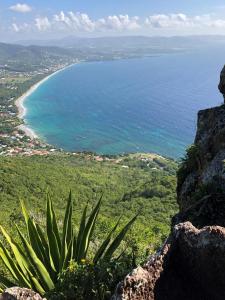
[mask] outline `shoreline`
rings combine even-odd
[[[30,128],[25,122],[24,118],[27,112],[27,110],[25,106],[24,105],[25,100],[41,85],[49,79],[57,74],[62,71],[77,64],[78,63],[74,63],[64,67],[48,75],[32,86],[23,94],[18,98],[15,100],[15,104],[18,110],[17,116],[18,118],[23,120],[24,123],[16,127],[19,129],[23,131],[26,135],[32,139],[34,139],[38,138],[38,136],[33,129]]]

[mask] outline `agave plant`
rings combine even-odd
[[[68,199],[61,235],[58,227],[55,214],[50,196],[47,197],[46,218],[46,232],[39,226],[29,214],[23,202],[21,202],[21,207],[27,230],[27,236],[24,236],[20,229],[16,226],[17,231],[22,244],[17,244],[1,225],[0,227],[2,234],[10,247],[10,251],[6,249],[0,240],[0,257],[10,273],[12,280],[0,275],[0,282],[3,288],[17,285],[18,286],[30,288],[43,295],[54,289],[60,275],[68,266],[71,260],[80,263],[87,258],[90,243],[95,227],[101,204],[101,198],[91,212],[87,218],[87,205],[85,208],[82,215],[79,228],[77,235],[73,229],[72,220],[72,197],[70,192]],[[101,260],[110,261],[114,253],[118,248],[125,235],[138,216],[134,216],[112,241],[112,237],[118,226],[119,220],[96,252],[93,259],[93,263],[96,264]]]

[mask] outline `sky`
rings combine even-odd
[[[28,39],[49,39],[62,38],[68,36],[86,37],[105,36],[132,35],[165,36],[203,34],[225,34],[225,1],[219,0],[60,0],[27,0],[20,2],[9,0],[0,0],[0,41],[15,41]]]

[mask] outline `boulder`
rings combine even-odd
[[[189,221],[175,226],[169,238],[158,254],[150,258],[145,266],[139,267],[129,274],[117,287],[116,292],[112,299],[115,300],[205,300],[220,300],[225,299],[225,254],[225,229],[218,226],[208,226],[199,230],[193,226]]]

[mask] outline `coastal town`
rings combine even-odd
[[[34,155],[45,155],[57,151],[53,147],[42,141],[33,133],[31,129],[27,128],[23,120],[24,113],[23,100],[27,96],[27,92],[50,75],[66,67],[71,64],[76,62],[75,60],[67,62],[61,62],[57,64],[53,64],[47,67],[39,67],[37,70],[24,72],[7,69],[7,65],[1,65],[0,68],[0,155],[12,156],[15,155],[25,155],[29,156]]]

